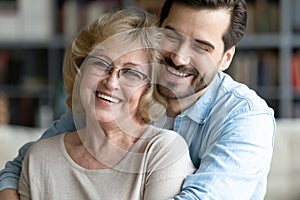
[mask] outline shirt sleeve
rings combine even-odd
[[[205,141],[205,151],[196,150],[201,157],[201,163],[195,174],[187,177],[183,185],[181,193],[173,199],[179,200],[190,199],[229,200],[252,199],[263,199],[266,192],[267,176],[270,166],[273,150],[275,131],[275,119],[270,114],[262,113],[248,113],[226,121],[224,125],[210,131],[217,131],[222,134],[211,134],[219,136]]]
[[[5,166],[5,168],[0,171],[0,191],[8,188],[17,189],[18,187],[18,183],[20,176],[22,166],[22,162],[25,155],[28,149],[33,142],[29,142],[24,145],[19,149],[17,157],[12,160],[13,161],[8,161]],[[51,137],[69,131],[75,130],[75,127],[71,111],[67,111],[66,113],[62,115],[60,119],[53,122],[50,126],[42,135],[40,139],[45,138]]]

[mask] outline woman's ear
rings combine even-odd
[[[226,51],[223,57],[222,63],[219,70],[222,71],[227,70],[230,65],[232,61],[233,57],[235,53],[235,46],[232,47]]]

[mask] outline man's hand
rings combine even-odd
[[[19,196],[17,190],[13,189],[5,189],[1,191],[0,192],[0,199],[3,200],[19,200]]]

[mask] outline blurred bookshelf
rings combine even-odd
[[[0,26],[5,28],[0,28],[0,97],[8,99],[9,113],[9,124],[32,126],[46,126],[53,120],[58,118],[66,109],[64,102],[65,96],[63,90],[61,73],[64,49],[78,31],[98,17],[101,13],[121,7],[138,6],[158,14],[164,0],[45,0],[41,1],[31,0],[0,0]],[[227,72],[237,80],[247,84],[266,100],[269,105],[274,108],[277,118],[293,118],[300,117],[300,15],[298,11],[300,7],[300,0],[248,0],[248,26],[246,34],[238,46],[232,65]]]
[[[248,0],[248,25],[246,34],[238,46],[232,65],[227,72],[232,75],[235,79],[248,85],[267,101],[267,102],[275,111],[276,118],[300,118],[300,13],[299,15],[300,4],[300,0]]]

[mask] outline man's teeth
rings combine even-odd
[[[172,74],[176,76],[183,77],[187,77],[189,74],[182,72],[180,72],[175,69],[171,67],[168,67],[168,71]]]
[[[117,103],[121,102],[117,99],[113,97],[102,94],[97,92],[96,95],[97,93],[97,97],[98,97],[111,102],[113,103]]]

